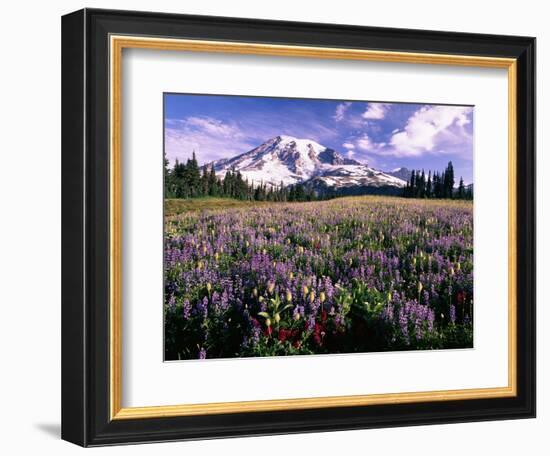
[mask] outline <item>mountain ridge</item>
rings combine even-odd
[[[377,188],[389,187],[393,189],[401,189],[406,185],[406,181],[397,176],[377,170],[355,160],[344,156],[335,150],[308,139],[300,139],[285,135],[278,135],[266,141],[257,147],[249,151],[230,158],[214,161],[206,166],[213,166],[217,176],[223,178],[228,171],[237,171],[254,185],[262,183],[266,185],[277,186],[287,186],[301,184],[312,187],[319,191],[333,190],[352,187]]]

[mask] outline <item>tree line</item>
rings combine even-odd
[[[427,176],[424,170],[413,170],[409,180],[403,191],[403,196],[410,198],[427,198],[450,199],[473,199],[473,192],[471,187],[466,187],[462,177],[460,177],[458,188],[454,189],[455,181],[453,164],[450,160],[447,166],[442,172],[433,172],[429,170]]]
[[[242,175],[240,171],[228,170],[222,179],[217,176],[213,165],[199,167],[195,152],[184,164],[177,159],[172,169],[168,168],[168,160],[164,156],[164,172],[165,198],[194,198],[210,196],[215,197],[224,197],[242,200],[259,201],[274,201],[278,202],[309,201],[318,200],[317,196],[313,190],[305,186],[299,184],[285,187],[282,182],[276,186],[261,182],[255,185]]]

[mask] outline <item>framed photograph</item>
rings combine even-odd
[[[63,181],[62,438],[82,446],[535,417],[535,38],[86,9],[62,17],[62,175]]]

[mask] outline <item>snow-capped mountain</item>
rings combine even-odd
[[[400,188],[405,186],[406,182],[399,178],[374,169],[355,160],[345,158],[334,150],[309,139],[298,139],[293,137],[281,135],[273,138],[252,150],[229,159],[220,160],[213,163],[217,176],[222,177],[230,170],[238,171],[246,178],[255,185],[262,183],[275,186],[282,184],[286,186],[300,183],[317,187],[326,187],[335,189],[358,186],[365,187],[389,187]]]
[[[386,174],[388,174],[392,176],[397,177],[401,179],[406,181],[410,180],[411,175],[412,171],[405,167],[400,167],[394,169],[390,171],[386,171]]]

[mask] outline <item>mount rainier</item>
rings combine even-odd
[[[397,192],[406,185],[406,181],[400,177],[374,169],[353,159],[345,158],[334,150],[309,139],[298,139],[293,137],[280,135],[268,140],[256,148],[232,158],[219,160],[212,163],[217,176],[223,178],[229,170],[238,171],[254,185],[265,184],[274,186],[302,184],[313,187],[318,191],[338,191],[351,194],[362,193],[376,193]]]

